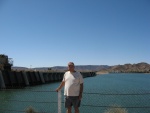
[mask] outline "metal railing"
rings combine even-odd
[[[15,90],[15,94],[13,89],[4,89],[0,91],[0,113],[29,113],[32,111],[36,113],[63,113],[65,112],[65,108],[63,107],[64,101],[62,97],[63,93],[58,91],[58,95],[55,91],[48,91],[28,90],[22,91]],[[123,94],[115,93],[94,93],[84,92],[80,110],[81,112],[82,113],[101,113],[106,113],[107,109],[126,109],[126,112],[127,113],[149,113],[150,111],[150,92],[136,93],[121,93]],[[125,112],[117,112],[120,113],[125,113]]]

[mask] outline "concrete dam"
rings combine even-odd
[[[63,77],[63,76],[65,72],[47,72],[31,71],[11,71],[4,70],[0,71],[0,89],[11,89],[22,88],[27,86],[31,86],[43,84],[49,83],[62,81]],[[96,76],[96,73],[94,72],[79,72],[82,74],[83,78]]]

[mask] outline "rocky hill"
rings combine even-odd
[[[99,70],[99,72],[114,73],[150,73],[150,64],[142,62],[143,63],[133,64],[128,64],[120,65],[112,66],[107,69],[105,69]]]

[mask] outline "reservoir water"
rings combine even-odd
[[[126,109],[127,113],[150,113],[150,74],[105,74],[103,75],[98,75],[94,77],[84,78],[84,90],[83,97],[80,109],[80,113],[105,113],[108,109],[112,108],[110,107],[117,108]],[[58,83],[53,83],[45,84],[37,86],[27,87],[22,89],[2,90],[0,92],[0,113],[25,113],[25,110],[31,106],[36,111],[40,113],[57,113],[57,94],[54,90],[57,88],[60,83],[61,82],[56,82]],[[62,113],[65,113],[63,94],[63,90],[62,93]]]

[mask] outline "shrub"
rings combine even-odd
[[[110,108],[103,113],[127,113],[127,110],[125,108],[117,107],[114,107]]]
[[[29,106],[25,111],[25,113],[36,113],[35,109],[31,106]]]

